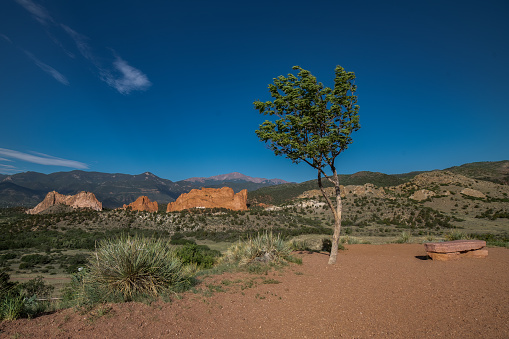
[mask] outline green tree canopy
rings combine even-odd
[[[259,112],[265,115],[274,115],[280,118],[275,121],[265,121],[256,132],[259,138],[268,144],[269,148],[273,150],[276,155],[283,155],[296,163],[303,161],[320,170],[328,165],[334,167],[335,158],[352,143],[351,133],[360,129],[358,111],[357,98],[354,94],[356,90],[354,73],[345,71],[340,65],[335,68],[335,85],[333,89],[324,86],[308,71],[298,66],[293,66],[299,72],[297,76],[289,73],[287,77],[281,76],[274,79],[274,84],[269,84],[269,91],[274,100],[265,102],[255,101],[254,106]]]

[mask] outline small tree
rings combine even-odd
[[[354,73],[345,71],[340,65],[335,68],[335,84],[333,89],[324,86],[308,71],[294,65],[293,69],[299,71],[297,76],[288,73],[288,77],[280,76],[274,79],[274,83],[268,86],[271,95],[274,100],[265,102],[255,101],[254,106],[262,115],[276,115],[279,119],[272,121],[265,121],[256,132],[257,136],[273,150],[276,155],[283,155],[296,163],[303,161],[317,170],[318,174],[318,185],[334,216],[335,224],[329,265],[336,262],[341,225],[342,205],[338,174],[335,164],[335,158],[352,144],[351,133],[360,129],[359,123],[357,98],[354,94],[356,90]],[[335,186],[335,204],[326,193],[322,181],[323,176]]]

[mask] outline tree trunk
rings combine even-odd
[[[334,231],[332,241],[331,253],[329,259],[328,264],[335,264],[336,262],[338,251],[339,241],[341,228],[342,210],[342,201],[341,197],[339,184],[337,180],[337,175],[335,172],[336,185],[335,183],[336,203],[336,210],[334,214],[333,212],[334,218]]]
[[[340,188],[339,182],[339,178],[336,171],[333,167],[333,176],[332,180],[334,183],[336,199],[336,204],[335,208],[331,200],[327,195],[322,183],[321,177],[321,173],[322,172],[318,171],[318,184],[323,196],[326,200],[328,205],[332,212],[334,217],[334,231],[333,235],[331,251],[329,259],[328,264],[336,264],[340,234],[342,214],[342,204]],[[327,177],[329,180],[331,178]]]

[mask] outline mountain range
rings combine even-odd
[[[105,208],[116,208],[134,201],[141,195],[148,196],[151,200],[164,204],[174,201],[183,193],[188,193],[191,189],[204,187],[217,188],[227,186],[233,188],[236,193],[245,188],[250,191],[268,186],[289,183],[280,179],[253,178],[236,172],[207,178],[192,178],[175,182],[167,179],[163,179],[149,172],[133,175],[114,173],[89,172],[76,170],[75,171],[46,174],[34,172],[27,172],[10,175],[0,175],[0,207],[6,207],[19,206],[32,207],[42,201],[48,192],[55,191],[66,195],[75,194],[81,191],[93,192]]]
[[[301,183],[292,183],[279,179],[270,179],[250,177],[237,172],[210,177],[196,177],[174,182],[170,180],[161,178],[149,172],[133,175],[114,173],[89,172],[77,170],[74,171],[45,174],[34,172],[27,172],[10,175],[0,175],[0,207],[9,207],[18,206],[33,207],[43,200],[47,193],[54,190],[62,194],[75,194],[81,191],[93,192],[105,208],[116,208],[134,201],[141,195],[146,195],[151,200],[163,204],[174,201],[183,193],[187,193],[192,189],[201,187],[218,188],[226,186],[233,188],[236,193],[245,188],[249,191],[248,199],[252,201],[278,203],[296,196],[308,190],[317,188],[316,180],[312,180]],[[500,184],[509,184],[509,160],[493,162],[482,162],[470,163],[445,169],[456,174],[460,174],[474,179],[490,181]],[[353,174],[340,176],[340,182],[344,185],[362,185],[366,183],[371,183],[378,187],[396,186],[408,181],[424,171],[418,171],[401,174],[387,174],[376,172],[362,171]],[[269,200],[262,198],[270,196]]]

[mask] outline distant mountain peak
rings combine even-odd
[[[230,181],[234,180],[251,182],[256,183],[268,183],[277,184],[288,183],[287,181],[280,179],[271,179],[251,177],[238,172],[233,172],[231,173],[223,174],[215,176],[209,177],[194,177],[186,179],[183,181],[194,182],[217,181]]]

